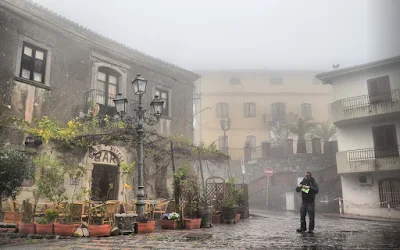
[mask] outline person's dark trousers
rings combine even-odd
[[[300,210],[301,220],[301,228],[305,230],[307,229],[306,224],[306,216],[307,212],[309,216],[309,222],[310,222],[309,226],[309,230],[314,230],[315,222],[315,205],[314,201],[302,201]]]

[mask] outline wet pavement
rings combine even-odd
[[[368,221],[317,216],[315,234],[299,233],[294,232],[299,226],[299,217],[297,213],[281,213],[263,212],[260,217],[252,217],[233,225],[223,224],[215,224],[212,228],[193,230],[176,230],[172,231],[158,230],[154,233],[146,235],[138,235],[101,238],[84,238],[54,241],[45,243],[41,240],[25,240],[24,245],[7,246],[3,249],[74,249],[78,250],[89,249],[163,249],[281,249],[400,249],[400,223]]]

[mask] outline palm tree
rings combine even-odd
[[[307,153],[305,138],[305,135],[311,131],[316,127],[316,121],[315,123],[312,119],[306,118],[299,118],[296,124],[289,124],[285,126],[287,130],[294,134],[298,136],[297,147],[297,153]]]
[[[328,120],[321,123],[317,123],[316,127],[310,132],[315,136],[319,138],[321,138],[322,141],[327,142],[331,139],[330,138],[336,134],[336,128],[332,123],[330,120]]]

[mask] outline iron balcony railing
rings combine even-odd
[[[342,100],[342,106],[343,110],[347,110],[355,108],[367,106],[376,104],[381,103],[388,103],[395,102],[400,100],[399,90],[398,89],[394,89],[389,92],[386,92],[380,93],[376,95],[364,95],[355,97],[347,98]]]
[[[381,158],[392,158],[399,157],[399,146],[394,146],[390,147],[379,147],[364,149],[360,149],[347,151],[347,155],[349,163],[350,162],[356,161],[371,160]]]
[[[117,95],[113,94],[107,93],[103,91],[95,89],[92,89],[84,94],[84,101],[85,101],[83,113],[101,116],[105,116],[107,115],[113,117],[117,115],[115,106],[113,101]],[[128,99],[127,114],[132,117],[134,116],[134,110],[136,106],[137,102],[135,100],[126,98]]]

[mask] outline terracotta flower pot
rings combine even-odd
[[[45,235],[47,234],[49,235],[53,234],[53,224],[35,224],[37,234]]]
[[[237,224],[240,220],[241,216],[241,214],[237,214],[235,219],[236,221]]]
[[[27,224],[23,223],[18,223],[18,229],[20,234],[34,234],[35,232],[35,224],[31,223]]]
[[[92,237],[109,236],[110,236],[111,229],[111,225],[109,224],[106,224],[102,225],[90,225],[89,228],[90,236]]]
[[[20,222],[22,217],[22,213],[14,212],[5,212],[3,222],[10,223],[15,223]]]
[[[199,218],[194,218],[190,219],[184,219],[184,224],[186,229],[200,229],[201,221],[203,219]]]
[[[212,222],[213,224],[217,224],[221,223],[221,218],[222,218],[221,214],[216,214],[218,215],[213,215],[212,218]]]
[[[177,227],[177,221],[173,220],[160,220],[160,223],[161,229],[168,229],[175,230]]]
[[[71,236],[73,235],[75,230],[76,230],[76,226],[75,226],[71,224],[63,224],[55,223],[54,226],[54,232],[56,235],[67,236]]]
[[[143,234],[150,233],[154,232],[155,226],[155,221],[147,221],[149,222],[145,223],[136,222],[136,228],[135,232],[138,234]]]

